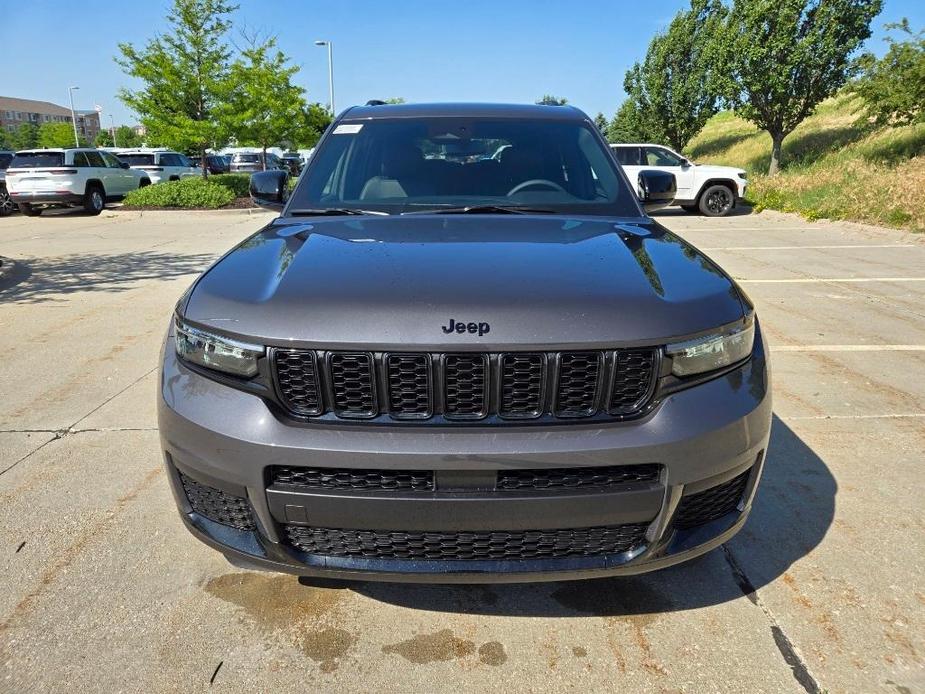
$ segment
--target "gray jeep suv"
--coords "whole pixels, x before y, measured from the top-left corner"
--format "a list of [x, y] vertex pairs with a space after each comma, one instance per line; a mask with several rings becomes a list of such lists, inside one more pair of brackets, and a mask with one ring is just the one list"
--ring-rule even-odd
[[767, 349], [752, 305], [739, 286], [709, 258], [647, 216], [646, 209], [671, 202], [674, 178], [663, 172], [644, 172], [629, 182], [587, 115], [569, 106], [375, 105], [348, 109], [327, 131], [290, 198], [284, 170], [254, 174], [250, 189], [257, 202], [280, 211], [280, 216], [215, 262], [178, 301], [163, 349], [158, 400], [161, 443], [175, 498], [188, 530], [240, 566], [322, 577], [435, 582], [535, 581], [639, 573], [699, 556], [733, 536], [745, 522], [764, 463], [771, 418]]

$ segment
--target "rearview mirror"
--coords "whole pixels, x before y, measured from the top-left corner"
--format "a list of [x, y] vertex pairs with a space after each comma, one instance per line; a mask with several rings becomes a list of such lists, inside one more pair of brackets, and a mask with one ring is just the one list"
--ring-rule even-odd
[[288, 182], [289, 174], [283, 170], [269, 170], [252, 174], [250, 178], [250, 195], [255, 204], [261, 207], [272, 210], [281, 210], [288, 200], [289, 190]]
[[645, 211], [649, 213], [663, 208], [671, 204], [674, 200], [677, 191], [675, 176], [669, 172], [654, 170], [644, 170], [639, 173], [637, 183], [637, 193]]

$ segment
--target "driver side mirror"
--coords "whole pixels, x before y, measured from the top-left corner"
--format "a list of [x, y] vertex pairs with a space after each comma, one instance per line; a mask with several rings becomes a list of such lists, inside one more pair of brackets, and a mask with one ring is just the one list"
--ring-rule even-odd
[[283, 208], [289, 197], [289, 189], [288, 185], [289, 173], [283, 170], [274, 169], [255, 173], [250, 176], [250, 195], [255, 204], [264, 208], [277, 211]]
[[130, 165], [126, 162], [120, 162], [120, 166], [122, 169], [126, 169], [126, 170], [130, 168]]
[[672, 173], [655, 170], [643, 170], [638, 174], [637, 193], [645, 211], [649, 213], [663, 208], [671, 204], [674, 200], [677, 190], [675, 177]]

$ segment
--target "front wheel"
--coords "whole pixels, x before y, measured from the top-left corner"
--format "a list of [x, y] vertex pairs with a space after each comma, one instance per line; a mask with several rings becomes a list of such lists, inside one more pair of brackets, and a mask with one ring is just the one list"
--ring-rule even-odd
[[15, 206], [5, 186], [0, 186], [0, 217], [4, 217], [10, 215], [15, 210]]
[[20, 211], [23, 215], [33, 217], [40, 216], [42, 213], [42, 208], [38, 208], [28, 203], [19, 203], [18, 207]]
[[92, 215], [98, 215], [103, 211], [105, 204], [105, 200], [103, 192], [99, 186], [92, 186], [85, 193], [83, 205], [85, 211]]
[[699, 205], [699, 210], [703, 215], [711, 217], [718, 217], [725, 216], [732, 210], [734, 203], [734, 196], [731, 190], [724, 185], [718, 184], [709, 187], [704, 191], [700, 198]]

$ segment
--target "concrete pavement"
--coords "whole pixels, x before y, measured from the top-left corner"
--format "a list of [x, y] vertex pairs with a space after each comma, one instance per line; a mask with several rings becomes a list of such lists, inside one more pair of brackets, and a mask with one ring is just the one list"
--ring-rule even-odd
[[667, 211], [659, 220], [705, 250], [736, 277], [755, 301], [772, 346], [776, 418], [764, 481], [752, 516], [743, 532], [724, 547], [688, 565], [640, 577], [585, 582], [516, 586], [419, 586], [360, 584], [344, 589], [304, 586], [291, 577], [238, 570], [187, 534], [178, 520], [161, 466], [154, 418], [156, 353], [175, 301], [201, 269], [272, 216], [229, 213], [107, 213], [95, 218], [72, 213], [0, 219], [0, 253], [19, 262], [18, 275], [0, 285], [0, 508], [0, 691], [426, 691], [829, 692], [925, 692], [925, 549], [922, 502], [925, 497], [925, 240], [921, 236], [848, 224], [810, 223], [771, 212], [712, 220]]

